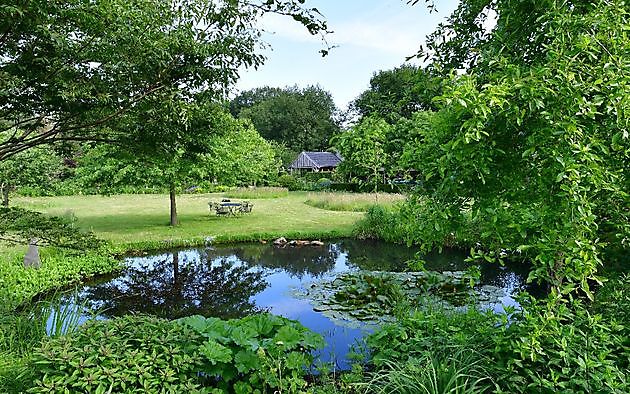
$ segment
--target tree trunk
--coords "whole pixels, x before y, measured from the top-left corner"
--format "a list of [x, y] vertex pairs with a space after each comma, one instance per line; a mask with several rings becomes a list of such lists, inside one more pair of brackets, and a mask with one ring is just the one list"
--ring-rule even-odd
[[170, 224], [171, 226], [175, 226], [178, 224], [177, 215], [176, 200], [176, 196], [175, 187], [171, 185], [169, 196], [170, 194]]
[[8, 207], [9, 205], [9, 184], [3, 183], [1, 185], [0, 183], [0, 188], [2, 196], [2, 206], [4, 207]]
[[172, 253], [173, 261], [173, 287], [176, 292], [177, 293], [180, 286], [179, 279], [179, 254], [178, 252], [174, 252]]

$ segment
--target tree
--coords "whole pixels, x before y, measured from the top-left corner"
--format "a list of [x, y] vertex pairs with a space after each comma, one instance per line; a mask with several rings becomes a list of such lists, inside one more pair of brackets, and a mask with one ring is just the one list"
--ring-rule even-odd
[[261, 272], [252, 270], [246, 265], [236, 265], [224, 260], [219, 264], [215, 264], [202, 254], [199, 259], [182, 259], [179, 252], [173, 252], [156, 258], [148, 267], [131, 266], [126, 270], [123, 278], [92, 287], [82, 294], [83, 300], [97, 310], [110, 317], [126, 315], [130, 313], [148, 314], [170, 319], [174, 319], [197, 314], [225, 318], [237, 318], [253, 313], [257, 309], [251, 298], [269, 286]]
[[237, 78], [241, 67], [257, 67], [264, 59], [256, 51], [260, 45], [260, 32], [255, 23], [262, 14], [270, 12], [288, 15], [305, 26], [313, 34], [327, 31], [325, 23], [318, 19], [318, 10], [302, 8], [302, 0], [251, 0], [241, 1], [169, 0], [149, 0], [138, 2], [122, 0], [100, 1], [66, 0], [28, 1], [9, 0], [0, 6], [0, 154], [0, 161], [37, 145], [65, 141], [96, 141], [128, 146], [137, 139], [130, 131], [108, 126], [121, 117], [131, 113], [139, 114], [147, 108], [143, 103], [149, 100], [166, 100], [175, 92], [182, 96], [201, 93], [214, 98], [222, 97]]
[[324, 150], [328, 148], [328, 142], [332, 136], [339, 132], [339, 126], [335, 119], [337, 110], [330, 93], [317, 86], [311, 86], [304, 89], [293, 87], [282, 89], [265, 87], [243, 92], [231, 102], [230, 107], [233, 114], [241, 118], [250, 119], [258, 131], [265, 139], [283, 144], [294, 152]]
[[347, 175], [349, 178], [374, 185], [374, 192], [378, 191], [378, 184], [382, 182], [385, 175], [386, 167], [389, 158], [386, 154], [385, 147], [388, 135], [391, 131], [391, 126], [385, 121], [377, 117], [367, 117], [358, 124], [350, 129], [338, 135], [331, 141], [338, 150], [343, 159], [339, 167], [339, 171]]
[[432, 99], [441, 94], [441, 78], [433, 75], [427, 70], [413, 65], [403, 65], [392, 70], [381, 71], [374, 74], [370, 80], [370, 87], [351, 103], [351, 111], [355, 112], [361, 117], [378, 116], [384, 119], [390, 124], [394, 124], [402, 118], [411, 118], [412, 114], [421, 110], [431, 110], [436, 109]]
[[[122, 185], [129, 185], [167, 188], [170, 198], [170, 224], [174, 226], [177, 222], [176, 191], [184, 186], [214, 179], [221, 180], [228, 184], [248, 184], [263, 180], [277, 173], [277, 165], [272, 147], [258, 135], [249, 123], [235, 119], [212, 104], [189, 103], [171, 99], [158, 108], [158, 103], [153, 103], [155, 112], [143, 122], [135, 119], [120, 123], [119, 127], [138, 127], [133, 132], [140, 137], [131, 148], [122, 149], [109, 145], [104, 145], [88, 150], [87, 154], [81, 159], [77, 174], [85, 184], [96, 186], [106, 193], [110, 188]], [[177, 136], [174, 140], [163, 136]]]
[[[570, 291], [580, 289], [590, 295], [589, 280], [597, 280], [596, 273], [605, 252], [610, 247], [627, 248], [630, 243], [630, 200], [628, 196], [630, 151], [630, 103], [627, 92], [630, 87], [630, 44], [625, 33], [630, 27], [630, 7], [622, 1], [588, 1], [545, 2], [495, 1], [464, 1], [447, 24], [435, 33], [429, 47], [435, 51], [435, 61], [442, 67], [469, 67], [467, 75], [453, 77], [440, 101], [442, 110], [432, 127], [420, 127], [423, 141], [416, 154], [432, 194], [427, 204], [412, 206], [407, 214], [417, 240], [433, 245], [461, 230], [462, 210], [470, 213], [481, 243], [489, 254], [519, 256], [531, 259], [535, 263], [529, 279], [544, 280], [557, 290]], [[497, 13], [497, 24], [492, 31], [483, 30], [482, 21], [490, 9]]]
[[9, 192], [17, 187], [29, 186], [39, 188], [44, 188], [51, 185], [52, 180], [57, 179], [62, 170], [63, 160], [53, 150], [42, 147], [38, 147], [25, 152], [22, 152], [6, 160], [0, 162], [0, 191], [2, 198], [2, 206], [9, 207]]

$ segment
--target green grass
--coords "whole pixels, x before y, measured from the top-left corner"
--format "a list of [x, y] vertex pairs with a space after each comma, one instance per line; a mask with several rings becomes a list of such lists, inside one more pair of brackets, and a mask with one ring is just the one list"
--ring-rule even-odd
[[207, 203], [211, 200], [221, 200], [223, 194], [198, 194], [177, 196], [179, 226], [169, 227], [169, 200], [167, 195], [66, 196], [62, 197], [15, 198], [14, 203], [25, 208], [41, 211], [48, 214], [70, 217], [82, 229], [93, 231], [98, 237], [111, 241], [113, 245], [122, 249], [152, 249], [168, 246], [189, 246], [203, 244], [210, 237], [216, 242], [260, 240], [283, 236], [293, 238], [327, 238], [351, 235], [354, 223], [364, 215], [356, 212], [336, 212], [318, 209], [305, 204], [306, 193], [292, 192], [284, 197], [255, 200], [252, 213], [234, 217], [218, 217], [210, 214]]
[[405, 196], [400, 194], [378, 193], [349, 193], [327, 192], [321, 192], [317, 193], [309, 193], [305, 202], [307, 205], [318, 208], [333, 211], [358, 212], [366, 212], [371, 206], [378, 205], [386, 207], [390, 207], [397, 203], [401, 202], [405, 200]]
[[228, 198], [245, 199], [260, 199], [275, 198], [286, 197], [290, 194], [287, 188], [277, 187], [243, 187], [223, 193], [224, 196]]

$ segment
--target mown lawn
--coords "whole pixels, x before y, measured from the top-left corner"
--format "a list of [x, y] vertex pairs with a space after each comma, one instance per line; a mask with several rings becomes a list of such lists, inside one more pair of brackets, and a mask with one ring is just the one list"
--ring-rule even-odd
[[299, 192], [291, 192], [285, 197], [252, 200], [254, 208], [252, 213], [235, 217], [218, 217], [210, 214], [207, 204], [210, 200], [221, 200], [222, 194], [195, 194], [178, 196], [177, 201], [179, 225], [175, 227], [169, 227], [169, 200], [167, 195], [66, 196], [62, 197], [40, 197], [36, 198], [18, 197], [12, 201], [15, 205], [49, 214], [73, 218], [78, 226], [84, 229], [94, 231], [97, 236], [120, 245], [130, 245], [151, 242], [174, 241], [200, 239], [211, 237], [217, 240], [242, 240], [267, 239], [277, 236], [343, 236], [350, 235], [354, 223], [361, 217], [363, 213], [324, 210], [306, 205], [307, 193]]

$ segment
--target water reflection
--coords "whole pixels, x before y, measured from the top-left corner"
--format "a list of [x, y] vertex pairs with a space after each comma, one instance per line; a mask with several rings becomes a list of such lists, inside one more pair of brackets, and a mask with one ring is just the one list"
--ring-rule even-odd
[[216, 255], [232, 255], [252, 267], [259, 267], [269, 270], [281, 270], [296, 278], [302, 278], [306, 276], [320, 277], [333, 269], [340, 252], [337, 244], [328, 244], [324, 246], [314, 246], [292, 247], [290, 246], [278, 247], [266, 244], [244, 244], [230, 247], [221, 247], [209, 253]]
[[131, 259], [129, 266], [120, 277], [87, 287], [83, 290], [82, 296], [94, 310], [101, 310], [103, 315], [108, 317], [125, 315], [131, 313], [142, 313], [171, 319], [198, 314], [206, 316], [219, 316], [227, 318], [240, 317], [251, 313], [257, 309], [252, 297], [264, 290], [269, 284], [264, 280], [264, 271], [256, 270], [225, 257], [209, 260], [202, 251], [185, 251], [162, 254], [151, 258]]
[[[328, 278], [340, 273], [354, 270], [401, 271], [406, 268], [406, 262], [416, 258], [417, 249], [375, 241], [364, 241], [344, 239], [321, 246], [286, 247], [281, 248], [268, 244], [243, 244], [167, 252], [145, 257], [131, 257], [127, 259], [127, 269], [118, 275], [87, 284], [80, 294], [79, 303], [85, 302], [95, 310], [103, 311], [100, 316], [105, 318], [133, 313], [149, 314], [170, 319], [196, 314], [224, 318], [240, 317], [258, 310], [265, 310], [299, 321], [306, 327], [323, 335], [328, 345], [320, 354], [320, 360], [325, 362], [334, 360], [341, 369], [348, 366], [345, 357], [351, 346], [364, 335], [367, 328], [340, 327], [321, 313], [315, 312], [309, 301], [292, 297], [291, 289], [302, 288], [315, 281]], [[500, 266], [492, 264], [481, 265], [482, 283], [502, 288], [507, 295], [498, 304], [488, 306], [498, 311], [505, 305], [514, 305], [513, 293], [523, 288], [528, 268], [523, 265]], [[465, 253], [451, 249], [425, 255], [426, 269], [441, 271], [465, 270], [468, 266]]]

